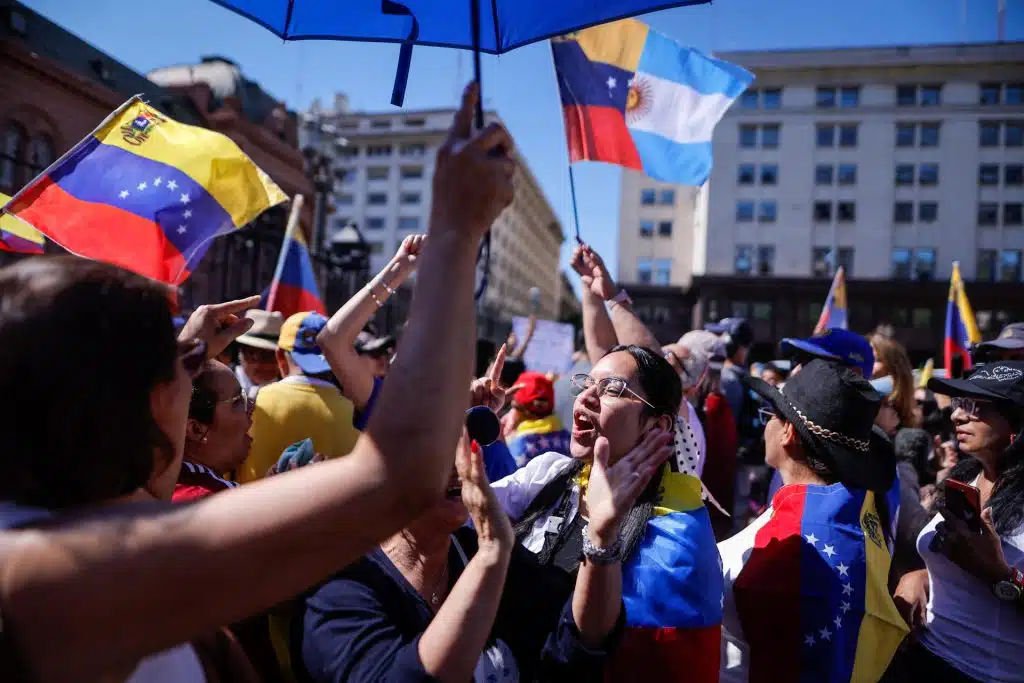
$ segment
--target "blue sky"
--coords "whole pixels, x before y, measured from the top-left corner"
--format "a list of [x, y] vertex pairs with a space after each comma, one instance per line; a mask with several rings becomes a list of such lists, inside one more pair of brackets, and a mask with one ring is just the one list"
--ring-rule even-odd
[[[315, 96], [329, 104], [335, 91], [346, 91], [355, 109], [389, 110], [398, 46], [314, 41], [285, 43], [260, 27], [206, 0], [176, 0], [170, 3], [126, 3], [122, 0], [21, 0], [28, 5], [141, 73], [169, 64], [194, 62], [202, 55], [219, 54], [238, 62], [247, 76], [293, 108], [304, 109]], [[707, 51], [990, 41], [996, 40], [996, 0], [719, 0], [713, 4], [665, 11], [645, 17], [652, 26], [685, 44]], [[537, 44], [500, 57], [484, 56], [484, 93], [489, 107], [497, 109], [514, 135], [520, 150], [561, 218], [567, 236], [572, 235], [572, 213], [563, 130], [550, 54], [546, 44]], [[619, 192], [619, 170], [610, 166], [587, 164], [577, 167], [576, 178], [582, 236], [604, 254], [614, 271]], [[453, 106], [463, 83], [473, 75], [469, 53], [433, 48], [415, 48], [405, 105], [408, 109]], [[1024, 0], [1006, 0], [1006, 39], [1024, 40]], [[563, 250], [563, 264], [573, 243], [569, 240]]]

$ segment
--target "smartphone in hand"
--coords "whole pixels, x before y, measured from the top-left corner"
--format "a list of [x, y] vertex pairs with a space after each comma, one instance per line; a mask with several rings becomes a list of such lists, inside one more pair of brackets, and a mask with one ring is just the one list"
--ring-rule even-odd
[[948, 478], [945, 482], [945, 506], [952, 514], [965, 523], [970, 530], [975, 533], [981, 533], [981, 519], [980, 492], [976, 487], [953, 480]]

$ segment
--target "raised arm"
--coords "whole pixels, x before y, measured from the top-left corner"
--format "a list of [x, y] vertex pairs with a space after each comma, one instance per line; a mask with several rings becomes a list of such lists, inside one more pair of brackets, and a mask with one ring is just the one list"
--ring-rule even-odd
[[604, 282], [596, 281], [592, 273], [583, 260], [584, 246], [577, 247], [571, 260], [571, 265], [580, 276], [583, 284], [582, 299], [582, 307], [585, 347], [591, 363], [595, 363], [618, 344], [615, 331], [605, 306], [605, 301], [600, 294], [605, 288]]
[[45, 682], [95, 680], [112, 673], [123, 677], [139, 659], [284, 601], [343, 567], [419, 515], [441, 493], [447, 480], [467, 405], [466, 378], [470, 377], [474, 334], [472, 287], [478, 239], [513, 198], [513, 160], [487, 154], [497, 146], [514, 149], [505, 129], [495, 124], [472, 136], [469, 130], [478, 91], [469, 87], [448, 139], [438, 154], [429, 244], [422, 256], [410, 322], [368, 428], [349, 456], [276, 476], [212, 496], [196, 504], [158, 513], [113, 509], [114, 518], [85, 522], [63, 530], [0, 533], [0, 607], [5, 635], [13, 640], [33, 679]]
[[585, 287], [591, 291], [600, 302], [600, 309], [604, 311], [604, 303], [611, 302], [604, 315], [609, 318], [613, 333], [619, 344], [633, 344], [649, 348], [660, 354], [661, 344], [635, 313], [629, 301], [612, 302], [619, 290], [599, 254], [586, 244], [578, 248], [572, 263], [583, 279]]

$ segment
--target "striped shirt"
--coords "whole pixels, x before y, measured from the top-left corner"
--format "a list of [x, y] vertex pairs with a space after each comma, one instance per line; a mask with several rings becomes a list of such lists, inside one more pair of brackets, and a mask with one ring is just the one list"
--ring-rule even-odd
[[195, 500], [217, 492], [238, 486], [237, 482], [230, 481], [222, 477], [209, 467], [192, 461], [184, 460], [172, 497], [172, 501], [181, 502]]

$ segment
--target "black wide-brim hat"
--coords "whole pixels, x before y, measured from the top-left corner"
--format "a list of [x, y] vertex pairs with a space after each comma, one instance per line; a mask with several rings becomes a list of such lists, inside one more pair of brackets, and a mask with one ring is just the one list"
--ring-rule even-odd
[[816, 358], [803, 366], [797, 374], [791, 376], [781, 391], [759, 379], [746, 376], [742, 378], [747, 387], [766, 400], [780, 417], [794, 426], [805, 449], [828, 467], [839, 481], [849, 488], [872, 490], [880, 494], [891, 488], [897, 472], [893, 445], [873, 428], [882, 398], [865, 379], [839, 363]]

